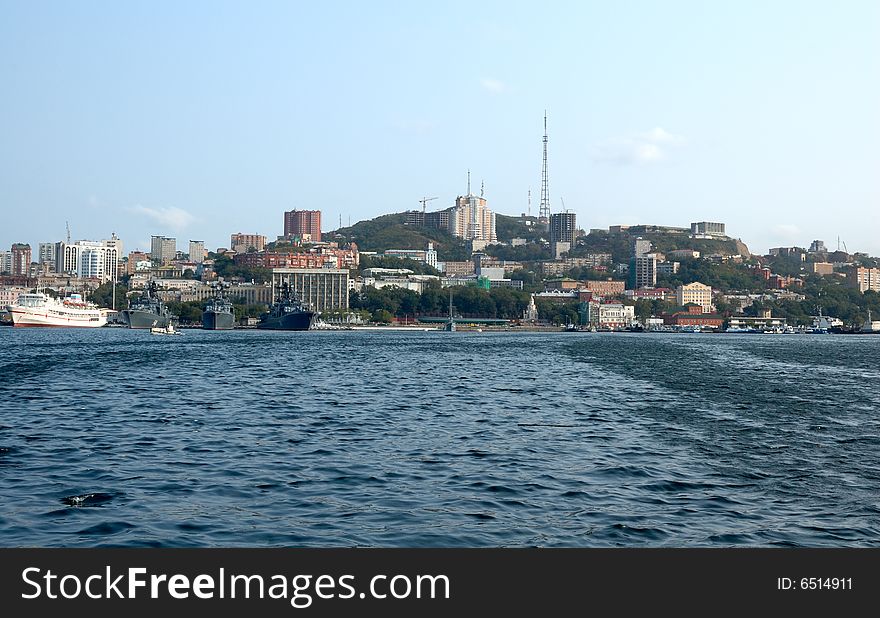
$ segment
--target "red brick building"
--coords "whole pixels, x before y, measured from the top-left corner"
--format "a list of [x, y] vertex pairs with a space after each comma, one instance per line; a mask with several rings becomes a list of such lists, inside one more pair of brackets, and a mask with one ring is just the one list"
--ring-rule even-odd
[[321, 242], [321, 210], [293, 210], [284, 212], [284, 237], [302, 236], [306, 234], [310, 235], [312, 242]]

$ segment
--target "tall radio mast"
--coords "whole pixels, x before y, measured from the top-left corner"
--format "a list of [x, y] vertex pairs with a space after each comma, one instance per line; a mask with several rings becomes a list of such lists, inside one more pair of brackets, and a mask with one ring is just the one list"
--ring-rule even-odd
[[539, 211], [539, 222], [545, 224], [549, 224], [550, 210], [549, 185], [548, 164], [548, 145], [547, 122], [547, 115], [545, 109], [544, 122], [543, 149], [543, 159], [542, 176], [541, 195]]

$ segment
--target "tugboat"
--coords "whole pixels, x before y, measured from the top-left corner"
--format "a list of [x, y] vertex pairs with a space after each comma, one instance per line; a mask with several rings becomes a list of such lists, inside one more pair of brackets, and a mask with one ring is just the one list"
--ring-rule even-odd
[[150, 281], [147, 285], [142, 296], [131, 302], [128, 309], [122, 311], [122, 319], [127, 327], [133, 329], [150, 329], [154, 327], [167, 328], [168, 324], [177, 318], [170, 312], [158, 296], [158, 287], [154, 281]]
[[206, 330], [228, 330], [233, 329], [235, 320], [233, 307], [231, 302], [225, 296], [223, 290], [228, 285], [221, 282], [217, 287], [217, 293], [206, 307], [202, 317], [202, 328]]
[[260, 329], [302, 331], [309, 330], [315, 317], [315, 312], [308, 310], [290, 289], [290, 285], [286, 282], [281, 285], [280, 295], [277, 302], [273, 303], [268, 312], [262, 315], [256, 328]]

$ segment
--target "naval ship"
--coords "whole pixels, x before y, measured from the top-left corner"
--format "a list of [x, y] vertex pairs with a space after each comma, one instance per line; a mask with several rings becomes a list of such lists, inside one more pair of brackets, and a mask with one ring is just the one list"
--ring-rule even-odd
[[158, 289], [154, 281], [150, 281], [141, 296], [130, 303], [129, 308], [121, 312], [123, 321], [128, 328], [136, 329], [167, 328], [168, 324], [178, 318], [172, 314], [158, 296]]
[[217, 292], [214, 298], [209, 302], [204, 311], [202, 317], [202, 328], [206, 330], [226, 330], [233, 329], [235, 320], [233, 307], [231, 302], [225, 296], [223, 290], [228, 285], [221, 282], [217, 287]]
[[263, 329], [300, 331], [307, 330], [311, 327], [315, 316], [315, 312], [308, 310], [299, 300], [291, 290], [289, 284], [285, 282], [281, 286], [278, 301], [272, 304], [268, 312], [263, 314], [256, 328]]

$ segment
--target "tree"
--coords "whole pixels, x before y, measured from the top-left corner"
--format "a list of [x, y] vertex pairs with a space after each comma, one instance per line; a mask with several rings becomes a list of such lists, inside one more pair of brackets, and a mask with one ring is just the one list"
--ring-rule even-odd
[[387, 324], [392, 322], [393, 316], [389, 311], [382, 309], [378, 309], [372, 312], [372, 320], [377, 323], [383, 323]]
[[[89, 295], [88, 299], [100, 307], [111, 307], [113, 300], [113, 282], [106, 282], [98, 287]], [[126, 295], [128, 291], [126, 285], [116, 284], [116, 303], [113, 309], [120, 311], [127, 307]]]

